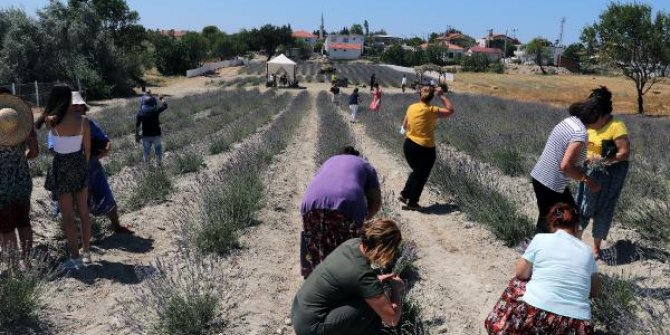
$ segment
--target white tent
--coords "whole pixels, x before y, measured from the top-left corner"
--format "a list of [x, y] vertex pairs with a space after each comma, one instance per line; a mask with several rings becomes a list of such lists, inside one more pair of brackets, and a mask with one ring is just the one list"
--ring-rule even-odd
[[271, 74], [276, 74], [286, 73], [288, 79], [290, 84], [295, 82], [296, 73], [297, 69], [297, 64], [283, 54], [278, 55], [267, 62], [267, 69], [266, 78]]

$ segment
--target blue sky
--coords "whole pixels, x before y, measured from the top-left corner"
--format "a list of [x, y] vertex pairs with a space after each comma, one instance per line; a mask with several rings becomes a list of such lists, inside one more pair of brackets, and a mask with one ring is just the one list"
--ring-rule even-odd
[[[610, 1], [600, 0], [465, 0], [458, 1], [436, 0], [411, 1], [407, 0], [215, 0], [127, 0], [130, 7], [140, 13], [142, 24], [149, 28], [199, 30], [208, 25], [215, 25], [227, 32], [235, 32], [243, 28], [254, 28], [266, 23], [278, 25], [290, 23], [294, 30], [313, 30], [319, 28], [320, 14], [324, 14], [326, 31], [337, 30], [368, 19], [371, 31], [384, 28], [389, 34], [404, 37], [420, 36], [425, 38], [431, 31], [443, 31], [449, 26], [455, 27], [476, 38], [484, 36], [488, 29], [504, 33], [506, 29], [517, 29], [516, 36], [525, 42], [536, 36], [543, 36], [553, 41], [558, 38], [561, 18], [566, 17], [564, 40], [566, 44], [578, 41], [581, 30], [585, 25], [595, 22]], [[47, 4], [48, 0], [33, 0], [9, 1], [3, 0], [1, 7], [12, 6], [22, 8], [30, 13]], [[656, 10], [670, 11], [670, 0], [644, 0]]]

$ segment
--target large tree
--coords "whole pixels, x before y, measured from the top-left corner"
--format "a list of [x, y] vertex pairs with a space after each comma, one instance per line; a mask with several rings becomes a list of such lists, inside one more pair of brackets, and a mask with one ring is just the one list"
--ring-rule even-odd
[[362, 25], [358, 24], [353, 24], [350, 28], [349, 30], [351, 34], [362, 35], [364, 35], [364, 29]]
[[536, 37], [529, 42], [525, 46], [525, 51], [527, 55], [532, 56], [534, 61], [540, 68], [543, 74], [547, 74], [546, 73], [543, 66], [548, 60], [550, 56], [549, 48], [551, 44], [546, 38]]
[[638, 113], [644, 113], [643, 97], [653, 86], [657, 82], [659, 74], [664, 74], [670, 64], [670, 15], [659, 11], [653, 16], [651, 6], [636, 3], [630, 4], [612, 3], [600, 16], [600, 21], [591, 26], [586, 27], [582, 34], [582, 40], [587, 49], [596, 50], [601, 61], [621, 70], [623, 74], [634, 82], [638, 97]]

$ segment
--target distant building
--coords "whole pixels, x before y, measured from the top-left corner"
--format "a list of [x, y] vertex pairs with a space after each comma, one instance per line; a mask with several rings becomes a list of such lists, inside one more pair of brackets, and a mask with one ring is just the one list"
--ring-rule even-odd
[[486, 55], [489, 59], [489, 60], [494, 61], [500, 60], [503, 56], [503, 52], [501, 49], [493, 48], [489, 48], [476, 46], [469, 49], [466, 54], [469, 56], [472, 56], [476, 54], [482, 54]]
[[189, 31], [177, 30], [171, 29], [169, 30], [161, 30], [159, 31], [161, 35], [171, 37], [176, 39], [180, 39]]
[[507, 45], [520, 45], [521, 43], [517, 38], [508, 36], [504, 34], [495, 34], [491, 31], [488, 35], [481, 38], [477, 40], [477, 45], [480, 47], [487, 48], [491, 46], [491, 42], [496, 41], [503, 41], [507, 40]]
[[361, 35], [339, 35], [331, 34], [325, 39], [324, 50], [330, 59], [357, 59], [361, 57], [364, 43], [364, 37]]
[[296, 31], [292, 33], [292, 37], [297, 40], [301, 40], [310, 45], [313, 46], [315, 45], [319, 37], [309, 32], [302, 30], [299, 31]]
[[[561, 63], [560, 60], [566, 48], [562, 46], [555, 46], [551, 45], [548, 47], [549, 53], [548, 51], [549, 57], [543, 60], [542, 65], [558, 65]], [[523, 64], [530, 65], [535, 64], [535, 56], [527, 54], [523, 46], [519, 45], [514, 53], [514, 58], [519, 60], [518, 61]]]
[[398, 44], [402, 42], [402, 38], [394, 36], [386, 35], [373, 35], [375, 36], [368, 37], [369, 43], [370, 44], [374, 47], [386, 47], [394, 44]]
[[[457, 45], [446, 42], [437, 42], [445, 48], [445, 50], [441, 58], [445, 61], [450, 61], [457, 60], [463, 57], [465, 54], [466, 49], [461, 47]], [[431, 44], [425, 43], [420, 46], [424, 51]], [[440, 39], [435, 39], [438, 41]]]

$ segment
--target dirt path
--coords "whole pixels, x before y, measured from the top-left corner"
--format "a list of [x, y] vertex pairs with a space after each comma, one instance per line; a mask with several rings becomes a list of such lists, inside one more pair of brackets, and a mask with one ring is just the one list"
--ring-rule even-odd
[[236, 313], [243, 316], [231, 325], [225, 334], [261, 334], [292, 333], [292, 329], [285, 324], [285, 319], [289, 318], [292, 300], [302, 281], [299, 265], [299, 233], [301, 229], [301, 217], [299, 209], [302, 195], [313, 175], [315, 168], [314, 160], [318, 125], [314, 101], [315, 95], [311, 94], [312, 106], [294, 138], [283, 153], [276, 157], [266, 176], [266, 206], [258, 215], [260, 224], [248, 230], [241, 239], [246, 250], [230, 258], [229, 262], [233, 272], [237, 270], [243, 272], [246, 285], [234, 295], [233, 301], [236, 305]]
[[[428, 329], [432, 332], [454, 334], [484, 334], [483, 322], [507, 282], [511, 278], [513, 265], [518, 255], [498, 241], [485, 229], [470, 222], [445, 199], [429, 188], [424, 191], [421, 202], [425, 206], [431, 206], [432, 214], [396, 210], [400, 220], [405, 223], [403, 228], [406, 239], [415, 241], [420, 251], [420, 258], [417, 264], [421, 278], [410, 293], [419, 300]], [[361, 151], [376, 168], [382, 179], [382, 191], [386, 194], [393, 192], [396, 196], [404, 185], [409, 170], [406, 164], [366, 135], [362, 124], [354, 124], [352, 128]], [[399, 203], [390, 206], [401, 207]]]

